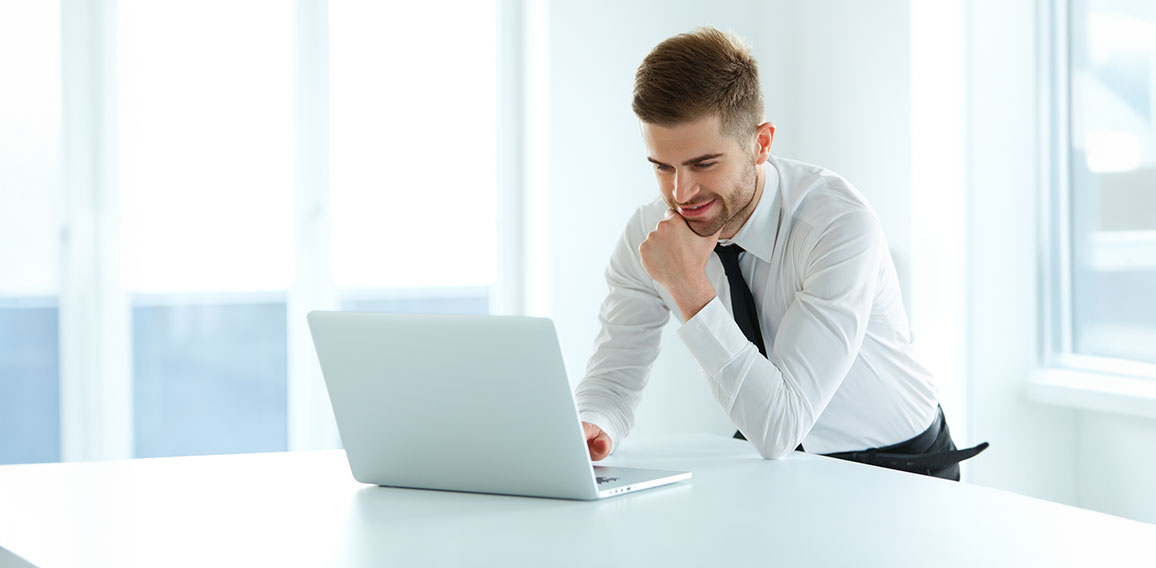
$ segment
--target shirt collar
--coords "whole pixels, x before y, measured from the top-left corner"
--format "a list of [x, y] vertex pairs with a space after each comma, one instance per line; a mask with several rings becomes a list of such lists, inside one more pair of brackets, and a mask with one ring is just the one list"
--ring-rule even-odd
[[720, 239], [719, 243], [723, 245], [737, 244], [749, 253], [754, 255], [761, 260], [769, 263], [771, 258], [780, 225], [781, 204], [779, 171], [772, 158], [768, 158], [765, 168], [765, 175], [763, 191], [755, 210], [732, 239]]

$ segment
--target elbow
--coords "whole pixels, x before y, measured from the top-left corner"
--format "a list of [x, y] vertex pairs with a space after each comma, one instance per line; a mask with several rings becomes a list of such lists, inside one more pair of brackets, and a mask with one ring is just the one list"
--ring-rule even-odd
[[[783, 399], [772, 403], [769, 410], [761, 408], [754, 412], [744, 412], [740, 409], [734, 417], [736, 425], [748, 423], [746, 428], [740, 427], [740, 431], [752, 444], [763, 459], [778, 460], [788, 455], [798, 448], [814, 424], [810, 404], [804, 397], [792, 394], [783, 388]], [[756, 420], [746, 420], [752, 417]]]
[[790, 443], [786, 440], [765, 439], [760, 443], [754, 444], [759, 454], [763, 459], [772, 460], [780, 459], [790, 454], [798, 445]]
[[760, 447], [757, 448], [758, 452], [763, 459], [770, 460], [776, 460], [784, 457], [791, 453], [792, 449], [788, 447], [780, 448], [766, 448]]
[[799, 433], [791, 433], [779, 430], [780, 431], [768, 431], [763, 434], [757, 442], [752, 442], [758, 452], [763, 459], [772, 460], [780, 459], [787, 456], [799, 447], [803, 436]]

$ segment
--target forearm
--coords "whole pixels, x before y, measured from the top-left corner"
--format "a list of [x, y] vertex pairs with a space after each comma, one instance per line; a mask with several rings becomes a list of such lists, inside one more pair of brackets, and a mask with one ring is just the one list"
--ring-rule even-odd
[[[634, 424], [634, 410], [640, 401], [642, 391], [648, 381], [651, 363], [654, 357], [648, 357], [649, 350], [640, 348], [641, 353], [612, 343], [598, 341], [589, 364], [587, 373], [575, 389], [575, 402], [582, 420], [598, 425], [610, 436], [614, 450], [622, 439], [628, 435]], [[653, 352], [657, 356], [657, 343]]]
[[595, 340], [584, 377], [575, 389], [575, 400], [582, 419], [598, 425], [608, 434], [615, 445], [628, 434], [633, 425], [633, 414], [649, 377], [651, 367], [658, 354], [662, 331], [670, 317], [670, 312], [663, 300], [645, 287], [623, 281], [610, 273], [611, 287], [600, 312], [600, 330]]
[[[786, 361], [772, 353], [772, 360], [765, 359], [753, 344], [749, 342], [738, 328], [721, 300], [711, 302], [679, 329], [678, 334], [698, 363], [717, 401], [735, 425], [763, 456], [772, 459], [788, 454], [805, 438], [841, 381], [842, 375], [829, 371], [829, 364], [838, 364], [834, 350], [827, 357], [808, 360], [790, 358]], [[795, 351], [799, 350], [783, 337], [783, 347]]]
[[764, 459], [778, 459], [792, 452], [807, 435], [817, 419], [817, 415], [809, 399], [752, 345], [750, 349], [723, 367], [709, 379], [712, 392], [731, 420]]

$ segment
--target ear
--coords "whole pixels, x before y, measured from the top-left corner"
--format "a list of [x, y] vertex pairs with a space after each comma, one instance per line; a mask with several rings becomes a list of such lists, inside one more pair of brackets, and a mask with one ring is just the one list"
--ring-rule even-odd
[[756, 158], [756, 165], [764, 163], [769, 157], [775, 131], [774, 123], [764, 122], [757, 127], [755, 142]]

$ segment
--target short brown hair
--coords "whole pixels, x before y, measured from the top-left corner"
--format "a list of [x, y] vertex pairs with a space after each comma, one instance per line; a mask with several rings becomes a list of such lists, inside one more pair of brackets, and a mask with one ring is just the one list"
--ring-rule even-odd
[[749, 50], [737, 37], [710, 27], [704, 27], [666, 39], [658, 44], [645, 58], [636, 73], [632, 107], [637, 117], [644, 122], [668, 126], [693, 121], [710, 114], [719, 114], [722, 132], [739, 138], [754, 134], [763, 117], [764, 107], [756, 62]]

